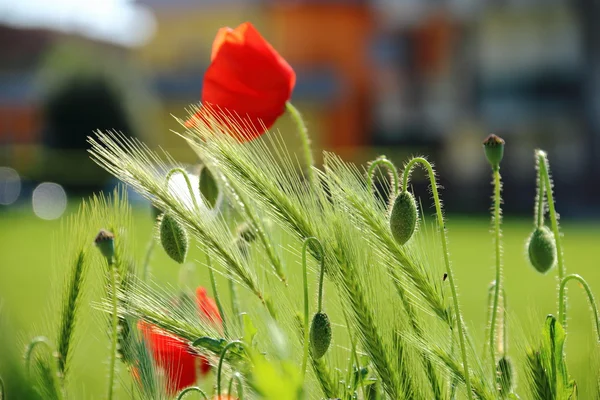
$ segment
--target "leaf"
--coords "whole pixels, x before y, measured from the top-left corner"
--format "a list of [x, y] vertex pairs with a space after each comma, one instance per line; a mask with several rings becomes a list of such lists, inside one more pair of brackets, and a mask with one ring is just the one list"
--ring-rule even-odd
[[201, 337], [197, 339], [191, 344], [195, 347], [201, 347], [211, 351], [218, 354], [222, 352], [223, 348], [227, 345], [227, 341], [224, 339], [216, 339], [209, 337]]
[[244, 329], [243, 342], [252, 347], [254, 338], [257, 333], [257, 330], [253, 324], [252, 320], [251, 319], [247, 313], [243, 313], [243, 331]]
[[536, 399], [545, 400], [572, 400], [576, 399], [576, 385], [573, 379], [570, 378], [564, 358], [564, 345], [566, 334], [563, 328], [553, 315], [549, 315], [546, 319], [542, 335], [542, 340], [538, 351], [530, 350], [527, 355], [527, 362], [530, 369], [530, 374], [529, 378]]
[[218, 197], [219, 193], [219, 189], [216, 181], [210, 170], [206, 166], [201, 169], [199, 179], [199, 188], [202, 195], [206, 201], [207, 205], [211, 208], [215, 207]]

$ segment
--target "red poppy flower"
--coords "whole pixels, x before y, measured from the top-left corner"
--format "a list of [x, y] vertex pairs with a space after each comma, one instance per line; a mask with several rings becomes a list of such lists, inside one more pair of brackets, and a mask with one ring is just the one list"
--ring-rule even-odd
[[278, 117], [284, 114], [286, 103], [290, 98], [295, 84], [296, 76], [292, 68], [258, 32], [248, 21], [234, 29], [222, 27], [218, 32], [212, 47], [211, 63], [204, 77], [201, 99], [203, 109], [185, 124], [189, 127], [194, 126], [198, 120], [206, 120], [208, 114], [226, 126], [237, 126], [237, 129], [230, 129], [232, 135], [242, 141], [251, 140], [261, 135], [274, 124]]
[[[195, 352], [185, 340], [169, 333], [155, 326], [144, 321], [138, 321], [138, 327], [148, 345], [153, 357], [156, 366], [164, 371], [168, 393], [173, 394], [184, 388], [191, 386], [195, 383], [198, 377], [198, 373], [202, 376], [207, 374], [211, 368], [207, 359]], [[214, 301], [206, 294], [206, 289], [199, 287], [196, 291], [200, 318], [204, 318], [218, 326], [222, 326], [222, 320]], [[138, 372], [134, 370], [134, 376]]]

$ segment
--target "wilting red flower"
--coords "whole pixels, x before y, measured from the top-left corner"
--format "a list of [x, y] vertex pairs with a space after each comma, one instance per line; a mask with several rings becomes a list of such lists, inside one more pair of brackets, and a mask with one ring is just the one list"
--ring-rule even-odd
[[[156, 366], [163, 370], [166, 378], [167, 391], [172, 394], [192, 385], [196, 382], [198, 375], [206, 375], [210, 370], [210, 364], [205, 357], [196, 353], [186, 341], [144, 321], [138, 321], [138, 327], [148, 345], [153, 357]], [[196, 289], [196, 299], [200, 316], [220, 327], [223, 322], [213, 299], [209, 298], [203, 286]], [[134, 370], [134, 376], [138, 372]]]
[[234, 29], [226, 27], [219, 30], [213, 43], [211, 59], [211, 63], [204, 77], [201, 99], [203, 109], [185, 124], [189, 127], [193, 126], [200, 120], [206, 120], [207, 112], [226, 126], [237, 125], [242, 128], [243, 133], [236, 129], [231, 129], [233, 135], [241, 141], [254, 139], [264, 133], [264, 128], [269, 129], [284, 112], [286, 103], [290, 99], [296, 80], [295, 71], [259, 33], [250, 22], [246, 22]]

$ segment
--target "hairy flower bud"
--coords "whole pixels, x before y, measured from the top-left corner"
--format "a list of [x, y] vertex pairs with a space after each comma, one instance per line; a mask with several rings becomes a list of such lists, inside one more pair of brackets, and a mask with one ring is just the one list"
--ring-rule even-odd
[[400, 244], [405, 244], [412, 236], [415, 230], [418, 215], [416, 203], [414, 196], [409, 191], [401, 191], [394, 201], [392, 208], [389, 222], [391, 231], [396, 241]]
[[547, 273], [554, 265], [556, 260], [556, 245], [554, 236], [551, 230], [545, 226], [535, 228], [528, 241], [528, 254], [531, 265], [539, 272], [543, 274]]
[[182, 225], [169, 214], [165, 213], [160, 220], [159, 233], [162, 246], [167, 254], [175, 261], [181, 264], [185, 261], [189, 245], [189, 241], [187, 233]]
[[219, 188], [217, 183], [213, 175], [209, 169], [205, 166], [200, 170], [199, 181], [199, 188], [202, 195], [206, 201], [208, 207], [213, 208], [215, 207], [219, 194]]
[[513, 368], [511, 360], [507, 356], [503, 356], [499, 361], [496, 369], [497, 379], [497, 385], [502, 399], [506, 397], [512, 392], [513, 388], [514, 379], [513, 378]]
[[327, 314], [323, 312], [319, 312], [314, 315], [310, 329], [310, 343], [312, 354], [315, 359], [321, 358], [327, 351], [331, 343], [332, 333], [331, 325]]
[[115, 254], [114, 235], [113, 233], [105, 229], [101, 229], [97, 235], [94, 242], [103, 255], [107, 260], [110, 265]]
[[483, 145], [486, 157], [488, 161], [494, 170], [499, 168], [500, 163], [502, 160], [504, 152], [504, 147], [505, 141], [501, 138], [493, 134], [491, 134], [484, 140]]

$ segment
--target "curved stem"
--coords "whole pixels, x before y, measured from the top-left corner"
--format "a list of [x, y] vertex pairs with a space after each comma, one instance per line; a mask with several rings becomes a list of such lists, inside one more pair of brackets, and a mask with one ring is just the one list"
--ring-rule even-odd
[[496, 348], [495, 344], [496, 336], [496, 324], [499, 302], [499, 297], [502, 286], [501, 246], [500, 239], [501, 233], [500, 226], [501, 210], [500, 212], [501, 190], [501, 180], [499, 168], [495, 168], [493, 172], [494, 180], [494, 215], [495, 249], [496, 272], [490, 323], [489, 342], [489, 348], [493, 373], [496, 374]]
[[25, 369], [27, 373], [29, 373], [31, 358], [33, 354], [34, 349], [40, 344], [45, 345], [52, 355], [54, 350], [50, 341], [47, 337], [43, 336], [38, 336], [33, 338], [30, 342], [27, 347], [24, 355], [25, 363]]
[[391, 174], [392, 178], [392, 184], [393, 194], [396, 195], [398, 194], [399, 184], [399, 179], [396, 167], [391, 161], [383, 157], [381, 157], [371, 163], [368, 169], [368, 175], [370, 187], [371, 191], [373, 191], [374, 185], [373, 180], [373, 176], [376, 168], [381, 166], [385, 166]]
[[303, 379], [305, 375], [309, 351], [309, 304], [308, 287], [307, 266], [306, 253], [307, 255], [308, 245], [312, 242], [318, 244], [321, 255], [321, 277], [319, 293], [319, 310], [321, 305], [320, 306], [323, 273], [324, 269], [324, 254], [322, 246], [319, 240], [313, 237], [305, 238], [302, 249], [303, 286], [304, 292], [304, 343], [303, 350], [302, 369], [301, 371]]
[[307, 167], [307, 176], [309, 181], [311, 185], [316, 183], [316, 177], [313, 168], [315, 164], [310, 145], [310, 140], [307, 128], [301, 115], [299, 111], [288, 101], [286, 104], [287, 109], [290, 113], [296, 124], [298, 131], [299, 136], [301, 140], [305, 160]]
[[236, 381], [237, 383], [237, 392], [238, 400], [243, 400], [244, 396], [243, 387], [243, 383], [239, 374], [235, 373], [231, 378], [229, 383], [228, 394], [231, 397], [233, 389], [233, 382]]
[[177, 397], [177, 400], [181, 400], [186, 394], [193, 391], [197, 392], [201, 394], [205, 400], [207, 400], [209, 399], [205, 392], [201, 389], [199, 387], [193, 386], [182, 390]]
[[220, 297], [217, 290], [216, 281], [209, 256], [206, 252], [206, 257], [208, 261], [209, 269], [209, 276], [214, 297], [217, 308], [221, 317], [224, 337], [228, 337], [226, 320]]
[[600, 318], [594, 296], [592, 291], [588, 284], [583, 277], [577, 274], [570, 274], [563, 279], [560, 284], [559, 288], [560, 296], [563, 296], [565, 291], [566, 285], [570, 280], [575, 280], [579, 282], [583, 287], [586, 293], [591, 307], [594, 315], [593, 316], [599, 343], [600, 341]]
[[[321, 249], [321, 254], [320, 273], [319, 277], [318, 296], [318, 304], [317, 311], [319, 314], [322, 310], [323, 289], [324, 277], [324, 273], [325, 269], [324, 264], [324, 258], [322, 248]], [[320, 243], [319, 241], [319, 246], [321, 246]]]
[[217, 397], [221, 397], [221, 385], [222, 367], [223, 361], [228, 350], [234, 346], [237, 346], [235, 345], [242, 347], [245, 351], [245, 346], [243, 342], [238, 340], [236, 340], [227, 344], [223, 349], [220, 356], [218, 365], [217, 374]]
[[117, 295], [117, 268], [115, 263], [109, 263], [109, 267], [111, 272], [111, 285], [112, 291], [111, 295], [112, 299], [112, 311], [111, 340], [111, 351], [109, 365], [108, 390], [107, 399], [111, 400], [113, 396], [113, 390], [117, 351], [118, 334]]
[[[558, 276], [559, 282], [562, 282], [566, 273], [566, 269], [564, 265], [563, 255], [561, 245], [560, 234], [553, 196], [552, 184], [550, 179], [548, 162], [546, 153], [540, 150], [536, 150], [536, 155], [538, 159], [540, 178], [544, 180], [551, 224], [554, 236], [556, 246], [557, 256]], [[566, 316], [566, 290], [559, 290], [558, 309], [559, 321], [566, 331], [567, 314]]]
[[142, 267], [142, 282], [146, 282], [149, 274], [150, 262], [151, 257], [155, 247], [156, 241], [154, 234], [150, 239], [145, 255], [144, 260]]
[[541, 174], [538, 169], [538, 186], [536, 207], [536, 227], [541, 228], [544, 224], [544, 206], [545, 186], [543, 178]]
[[410, 160], [405, 169], [403, 177], [403, 190], [406, 190], [408, 179], [412, 169], [415, 164], [419, 163], [427, 170], [431, 185], [431, 188], [435, 204], [443, 251], [445, 265], [449, 283], [451, 289], [453, 300], [454, 310], [457, 317], [457, 324], [464, 372], [465, 382], [468, 398], [472, 400], [473, 396], [471, 385], [466, 346], [465, 330], [453, 274], [450, 263], [446, 235], [446, 229], [437, 187], [437, 183], [435, 173], [430, 163], [425, 159], [421, 157], [417, 157]]
[[193, 190], [188, 174], [184, 169], [180, 168], [175, 168], [171, 170], [170, 170], [165, 179], [168, 189], [168, 184], [171, 177], [173, 174], [178, 173], [182, 174], [186, 182], [190, 196], [191, 196], [195, 211], [196, 210], [200, 209], [199, 208], [196, 197]]

